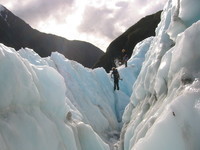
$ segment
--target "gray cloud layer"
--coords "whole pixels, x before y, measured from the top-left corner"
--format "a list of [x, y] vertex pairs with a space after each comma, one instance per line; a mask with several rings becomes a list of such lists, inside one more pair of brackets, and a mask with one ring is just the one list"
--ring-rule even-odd
[[83, 15], [83, 20], [80, 25], [79, 27], [79, 31], [81, 32], [92, 33], [102, 36], [106, 36], [110, 38], [114, 38], [116, 36], [115, 33], [116, 32], [117, 32], [114, 28], [114, 23], [115, 23], [117, 19], [112, 16], [113, 12], [114, 14], [113, 10], [106, 8], [107, 7], [102, 8], [98, 8], [98, 9], [94, 7], [88, 6], [88, 8], [87, 6]]
[[[45, 20], [51, 17], [60, 22], [62, 21], [64, 17], [62, 16], [69, 14], [73, 7], [70, 7], [73, 5], [74, 1], [75, 0], [31, 0], [27, 1], [21, 0], [14, 0], [13, 3], [15, 7], [14, 8], [12, 11], [13, 12], [18, 16], [26, 21], [31, 24], [35, 24], [40, 20]], [[3, 1], [8, 1], [6, 0], [5, 0]]]
[[100, 8], [88, 6], [85, 10], [83, 17], [83, 21], [81, 23], [79, 27], [79, 32], [91, 33], [102, 36], [105, 36], [110, 39], [116, 38], [117, 36], [123, 32], [125, 32], [120, 29], [120, 27], [126, 29], [131, 26], [135, 23], [141, 18], [147, 15], [149, 15], [158, 11], [162, 9], [161, 4], [154, 5], [154, 7], [150, 9], [147, 9], [145, 14], [140, 14], [139, 10], [145, 6], [145, 4], [149, 4], [153, 0], [138, 0], [138, 2], [133, 3], [133, 1], [126, 1], [116, 2], [115, 5], [118, 9], [110, 9], [105, 6]]

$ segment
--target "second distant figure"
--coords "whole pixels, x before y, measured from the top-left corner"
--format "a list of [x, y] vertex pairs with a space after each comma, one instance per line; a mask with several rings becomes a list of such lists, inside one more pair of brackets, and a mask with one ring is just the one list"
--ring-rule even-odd
[[126, 65], [124, 66], [127, 67], [128, 55], [125, 49], [122, 49], [122, 63]]
[[120, 76], [118, 70], [114, 67], [113, 66], [111, 74], [111, 78], [114, 78], [114, 92], [116, 89], [119, 90], [119, 84]]

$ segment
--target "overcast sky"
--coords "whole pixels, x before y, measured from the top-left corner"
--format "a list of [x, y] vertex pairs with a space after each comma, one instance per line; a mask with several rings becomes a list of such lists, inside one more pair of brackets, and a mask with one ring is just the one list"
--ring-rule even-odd
[[89, 42], [95, 45], [105, 51], [107, 47], [110, 43], [113, 40], [144, 16], [152, 14], [162, 9], [167, 0], [0, 0], [0, 4], [4, 5], [8, 9], [13, 12], [16, 16], [20, 17], [34, 28], [42, 32], [50, 33], [58, 35], [64, 37], [69, 40], [81, 40]]

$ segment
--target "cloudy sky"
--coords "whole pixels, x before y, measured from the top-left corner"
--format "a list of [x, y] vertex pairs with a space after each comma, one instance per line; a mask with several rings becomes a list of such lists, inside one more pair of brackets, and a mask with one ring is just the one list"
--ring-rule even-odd
[[69, 40], [81, 40], [89, 42], [95, 45], [105, 51], [110, 42], [143, 17], [147, 15], [152, 14], [162, 9], [167, 0], [0, 0], [0, 4], [4, 5], [8, 9], [16, 15], [21, 18], [29, 24], [34, 28], [42, 32], [50, 33], [58, 35], [64, 37]]

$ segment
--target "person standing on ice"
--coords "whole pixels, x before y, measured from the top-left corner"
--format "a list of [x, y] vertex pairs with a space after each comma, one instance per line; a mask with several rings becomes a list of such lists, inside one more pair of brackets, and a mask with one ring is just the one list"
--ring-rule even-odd
[[127, 67], [128, 55], [125, 49], [122, 49], [122, 63], [126, 65], [124, 66]]
[[111, 78], [114, 78], [114, 92], [116, 89], [116, 87], [118, 91], [119, 89], [119, 82], [120, 76], [118, 70], [114, 67], [113, 66], [111, 74]]

